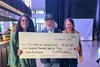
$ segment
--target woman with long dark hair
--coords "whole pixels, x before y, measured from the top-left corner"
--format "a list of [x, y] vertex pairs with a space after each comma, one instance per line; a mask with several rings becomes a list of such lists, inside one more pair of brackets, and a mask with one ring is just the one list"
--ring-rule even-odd
[[35, 28], [32, 20], [28, 15], [22, 15], [19, 20], [17, 24], [17, 25], [15, 33], [13, 33], [10, 41], [10, 44], [9, 49], [10, 49], [9, 53], [10, 51], [9, 56], [9, 60], [8, 64], [12, 67], [36, 67], [36, 60], [34, 59], [20, 59], [18, 55], [19, 43], [19, 39], [18, 41], [19, 37], [18, 39], [19, 32], [35, 32]]

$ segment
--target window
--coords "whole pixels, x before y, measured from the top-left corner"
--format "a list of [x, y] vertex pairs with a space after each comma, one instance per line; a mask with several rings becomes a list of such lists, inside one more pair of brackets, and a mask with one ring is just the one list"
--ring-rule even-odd
[[36, 10], [35, 12], [33, 9], [32, 14], [36, 14]]
[[39, 33], [44, 27], [44, 18], [36, 18], [36, 29]]
[[44, 14], [44, 11], [40, 10], [42, 11], [38, 10], [37, 9], [36, 14]]
[[32, 10], [32, 14], [45, 14], [45, 11], [43, 10]]
[[44, 18], [36, 18], [36, 23], [44, 23]]
[[45, 11], [43, 10], [33, 10], [32, 13], [33, 18], [32, 18], [37, 31], [38, 32], [39, 32], [44, 28], [44, 24], [45, 20], [44, 22]]

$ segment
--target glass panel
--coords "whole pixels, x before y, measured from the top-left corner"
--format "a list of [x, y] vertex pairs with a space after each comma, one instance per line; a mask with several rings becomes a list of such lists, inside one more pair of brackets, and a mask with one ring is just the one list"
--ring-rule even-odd
[[35, 14], [37, 12], [34, 10], [32, 10], [32, 14]]
[[41, 32], [44, 27], [44, 23], [38, 23], [36, 24], [37, 30], [37, 32]]
[[36, 18], [36, 23], [44, 23], [44, 21], [45, 23], [44, 18]]

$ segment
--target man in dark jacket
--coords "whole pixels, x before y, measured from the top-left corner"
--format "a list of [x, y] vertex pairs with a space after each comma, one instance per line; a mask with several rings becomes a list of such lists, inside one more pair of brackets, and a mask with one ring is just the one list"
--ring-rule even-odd
[[[46, 28], [45, 28], [40, 32], [47, 33], [61, 33], [61, 31], [55, 27], [55, 22], [53, 14], [47, 14], [45, 18], [45, 24]], [[44, 67], [60, 67], [60, 59], [56, 58], [43, 58], [42, 60], [41, 58], [41, 63], [45, 64], [44, 65]]]

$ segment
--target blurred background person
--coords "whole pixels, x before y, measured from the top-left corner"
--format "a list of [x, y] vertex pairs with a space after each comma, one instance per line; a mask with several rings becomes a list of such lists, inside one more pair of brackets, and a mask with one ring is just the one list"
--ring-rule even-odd
[[12, 33], [16, 31], [17, 24], [15, 23], [13, 23], [12, 29]]
[[10, 40], [11, 32], [10, 26], [9, 25], [6, 29], [8, 30], [4, 32], [6, 33], [3, 35], [3, 40], [6, 41]]

